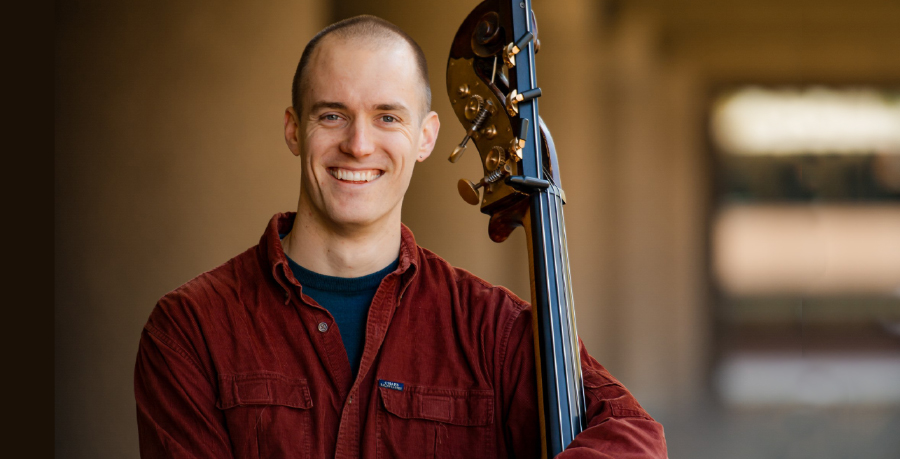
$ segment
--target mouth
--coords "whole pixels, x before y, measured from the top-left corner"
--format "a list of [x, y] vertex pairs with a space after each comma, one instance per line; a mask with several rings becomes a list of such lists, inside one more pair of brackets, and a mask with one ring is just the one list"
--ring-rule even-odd
[[383, 171], [378, 169], [356, 170], [352, 170], [335, 167], [331, 167], [327, 170], [333, 177], [343, 182], [358, 183], [367, 183], [377, 179], [383, 175]]

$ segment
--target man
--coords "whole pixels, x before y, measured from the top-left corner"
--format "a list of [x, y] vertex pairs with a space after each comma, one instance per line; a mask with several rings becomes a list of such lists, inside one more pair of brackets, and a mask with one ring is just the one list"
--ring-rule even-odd
[[[293, 102], [285, 114], [285, 138], [290, 151], [302, 161], [301, 191], [296, 214], [275, 215], [258, 245], [160, 299], [143, 332], [136, 367], [135, 384], [141, 451], [143, 458], [396, 457], [540, 457], [540, 442], [530, 306], [502, 287], [494, 287], [417, 246], [411, 232], [400, 223], [402, 201], [416, 163], [429, 157], [439, 132], [438, 115], [431, 110], [425, 57], [416, 43], [391, 23], [364, 15], [328, 26], [306, 46], [295, 76]], [[666, 457], [662, 427], [581, 347], [590, 425], [561, 457]]]

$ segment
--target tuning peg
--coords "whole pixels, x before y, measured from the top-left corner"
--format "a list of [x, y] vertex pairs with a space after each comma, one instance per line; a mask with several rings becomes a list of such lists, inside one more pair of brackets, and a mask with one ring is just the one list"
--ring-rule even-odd
[[472, 181], [465, 179], [460, 179], [458, 182], [458, 191], [463, 200], [472, 205], [477, 205], [480, 201], [478, 189], [495, 182], [511, 172], [508, 167], [501, 167], [490, 174], [484, 177], [477, 183], [473, 183]]
[[534, 39], [534, 35], [530, 32], [526, 32], [518, 41], [509, 43], [504, 49], [503, 58], [508, 68], [512, 68], [516, 65], [515, 56], [525, 48], [529, 42], [530, 42]]
[[487, 117], [490, 116], [490, 110], [486, 107], [482, 106], [462, 141], [454, 150], [451, 154], [448, 159], [451, 163], [455, 163], [461, 157], [467, 146], [467, 143], [484, 122]]
[[535, 98], [541, 96], [542, 92], [540, 88], [534, 88], [519, 94], [515, 88], [507, 95], [506, 108], [511, 117], [518, 115], [518, 104]]
[[478, 189], [485, 185], [484, 184], [483, 180], [476, 184], [467, 179], [460, 179], [458, 182], [458, 192], [464, 201], [472, 205], [477, 205], [480, 200]]
[[492, 172], [506, 163], [508, 156], [507, 150], [500, 146], [494, 146], [488, 153], [485, 158], [484, 163], [486, 170], [490, 171]]
[[510, 156], [514, 158], [517, 161], [523, 159], [523, 155], [522, 150], [525, 146], [527, 140], [529, 121], [527, 118], [521, 120], [519, 135], [511, 140], [509, 150]]
[[455, 163], [461, 157], [467, 146], [470, 136], [466, 135], [463, 140], [454, 150], [451, 154], [448, 159], [451, 163]]

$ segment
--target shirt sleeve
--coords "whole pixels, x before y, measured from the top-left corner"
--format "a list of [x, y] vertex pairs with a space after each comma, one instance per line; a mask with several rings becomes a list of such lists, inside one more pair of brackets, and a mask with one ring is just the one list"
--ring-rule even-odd
[[[639, 404], [632, 394], [601, 365], [587, 353], [583, 343], [579, 338], [579, 346], [585, 392], [587, 426], [561, 454], [557, 455], [557, 459], [622, 459], [667, 458], [667, 449], [662, 425], [655, 421]], [[503, 386], [505, 391], [513, 391], [502, 396], [505, 404], [504, 416], [506, 441], [513, 456], [518, 458], [539, 457], [541, 448], [539, 427], [537, 422], [538, 410], [536, 404], [537, 386], [534, 359], [534, 341], [529, 308], [519, 316], [510, 338], [508, 361], [505, 367]]]
[[204, 458], [229, 458], [233, 457], [224, 416], [216, 407], [216, 391], [213, 383], [188, 345], [173, 337], [180, 335], [172, 323], [170, 314], [161, 314], [159, 304], [142, 332], [136, 363], [134, 383], [141, 458], [146, 459], [169, 458], [199, 459]]

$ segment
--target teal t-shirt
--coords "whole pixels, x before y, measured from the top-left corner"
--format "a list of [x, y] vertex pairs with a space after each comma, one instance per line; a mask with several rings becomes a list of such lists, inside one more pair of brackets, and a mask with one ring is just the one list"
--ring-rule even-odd
[[380, 271], [365, 276], [354, 278], [347, 278], [328, 276], [313, 272], [301, 266], [288, 257], [289, 265], [295, 277], [301, 285], [303, 293], [309, 296], [332, 315], [338, 327], [351, 367], [353, 376], [357, 374], [365, 342], [365, 332], [368, 310], [372, 300], [383, 278], [396, 269], [399, 262], [399, 258]]

